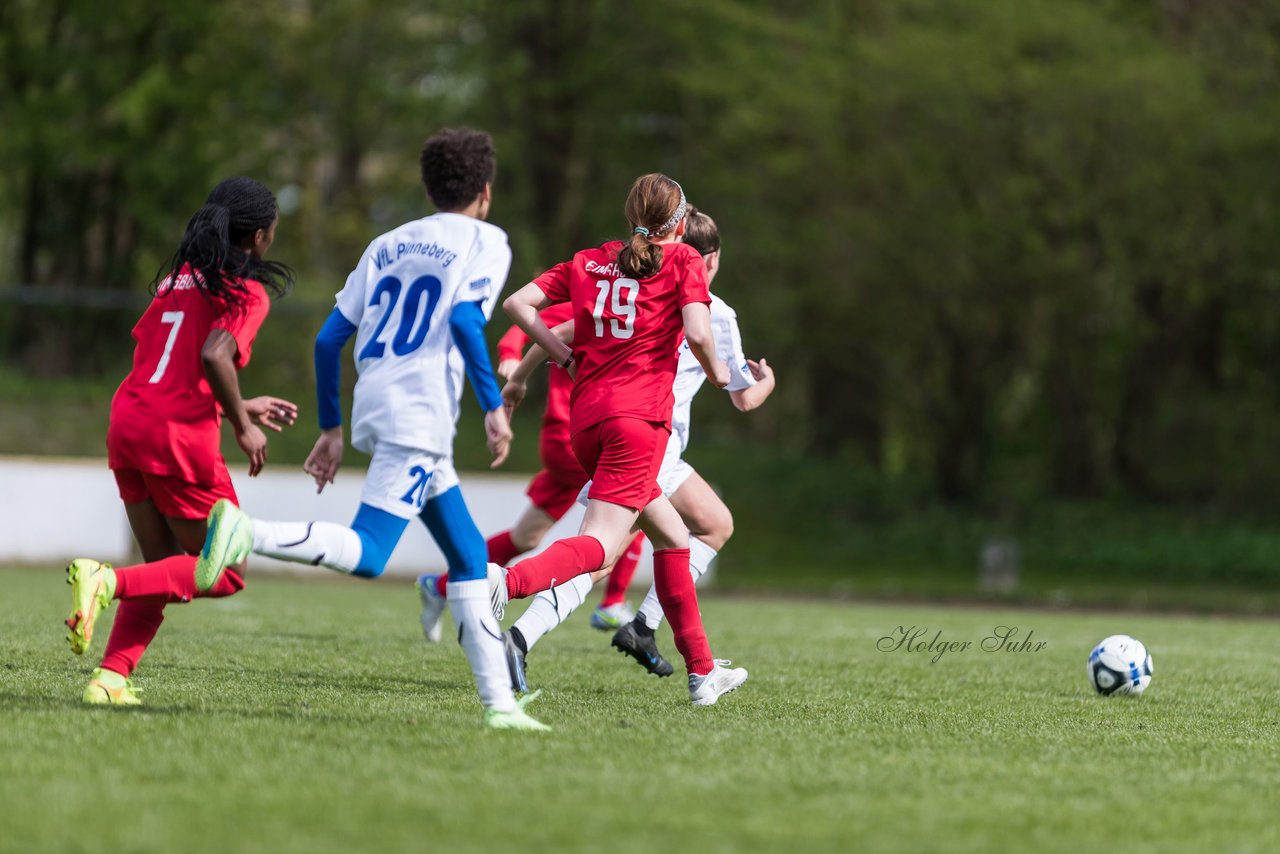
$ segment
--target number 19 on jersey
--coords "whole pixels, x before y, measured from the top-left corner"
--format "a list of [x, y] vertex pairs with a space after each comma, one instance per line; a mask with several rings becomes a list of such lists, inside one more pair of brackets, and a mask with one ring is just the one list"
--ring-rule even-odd
[[592, 311], [596, 338], [605, 337], [606, 325], [605, 311], [607, 306], [611, 316], [607, 318], [609, 332], [614, 339], [629, 339], [633, 336], [636, 313], [635, 305], [640, 285], [636, 279], [623, 277], [612, 281], [602, 279], [597, 281], [598, 295]]

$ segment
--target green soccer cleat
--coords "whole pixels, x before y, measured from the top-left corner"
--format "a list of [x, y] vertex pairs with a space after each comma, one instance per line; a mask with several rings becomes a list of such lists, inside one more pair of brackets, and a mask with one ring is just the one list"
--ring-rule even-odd
[[82, 702], [89, 705], [131, 706], [142, 704], [130, 680], [119, 673], [101, 668], [96, 668], [92, 674], [91, 679], [82, 696]]
[[591, 627], [601, 631], [614, 631], [633, 621], [636, 615], [625, 602], [607, 606], [597, 606], [590, 618]]
[[252, 520], [228, 499], [221, 499], [213, 506], [207, 521], [207, 532], [204, 544], [196, 562], [195, 575], [196, 587], [202, 592], [207, 592], [218, 582], [226, 568], [238, 564], [249, 556], [253, 545]]
[[109, 564], [105, 564], [89, 559], [75, 559], [67, 567], [67, 582], [72, 588], [73, 609], [65, 622], [68, 628], [67, 640], [73, 653], [79, 656], [89, 649], [96, 620], [102, 611], [108, 608], [115, 594], [117, 583], [116, 575]]
[[517, 709], [509, 712], [492, 709], [486, 710], [484, 717], [484, 724], [487, 728], [503, 730], [550, 731], [550, 727], [530, 717], [525, 711], [525, 707], [542, 694], [540, 689], [516, 700]]

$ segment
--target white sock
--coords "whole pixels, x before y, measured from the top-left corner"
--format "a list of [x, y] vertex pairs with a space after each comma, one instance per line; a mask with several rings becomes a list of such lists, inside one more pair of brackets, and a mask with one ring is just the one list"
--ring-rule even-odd
[[592, 586], [591, 573], [584, 573], [563, 584], [537, 594], [524, 613], [514, 625], [526, 642], [526, 650], [531, 650], [538, 640], [565, 620], [577, 608], [583, 604]]
[[358, 535], [349, 527], [329, 522], [278, 522], [253, 519], [253, 551], [260, 555], [293, 562], [320, 565], [336, 571], [351, 573], [358, 567], [362, 554], [362, 544]]
[[446, 589], [448, 607], [459, 630], [459, 642], [470, 664], [484, 708], [507, 712], [516, 710], [515, 698], [512, 691], [501, 636], [501, 630], [493, 615], [488, 584], [484, 579], [456, 582], [447, 582]]
[[[690, 537], [690, 572], [695, 585], [704, 575], [718, 552], [697, 537]], [[657, 595], [656, 585], [652, 585], [637, 613], [643, 616], [645, 625], [655, 630], [660, 626], [665, 617]]]

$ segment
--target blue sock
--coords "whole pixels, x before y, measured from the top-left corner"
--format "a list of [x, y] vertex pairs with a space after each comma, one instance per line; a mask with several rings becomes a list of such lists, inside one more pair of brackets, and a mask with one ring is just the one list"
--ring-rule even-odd
[[486, 577], [488, 559], [485, 541], [469, 513], [459, 487], [455, 486], [444, 493], [429, 500], [419, 515], [447, 559], [450, 582], [457, 582], [482, 579]]
[[363, 550], [359, 564], [352, 574], [370, 578], [381, 575], [390, 556], [407, 526], [408, 521], [385, 511], [362, 503], [351, 526], [360, 538]]

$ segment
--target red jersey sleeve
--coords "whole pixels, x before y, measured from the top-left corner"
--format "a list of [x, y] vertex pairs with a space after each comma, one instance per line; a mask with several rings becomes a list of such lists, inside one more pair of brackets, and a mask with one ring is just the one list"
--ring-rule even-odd
[[562, 303], [570, 300], [570, 293], [569, 286], [571, 270], [571, 262], [561, 262], [534, 279], [533, 284], [538, 286], [552, 303]]
[[710, 296], [705, 265], [700, 255], [693, 248], [683, 244], [675, 244], [674, 268], [678, 298], [678, 303], [681, 308], [688, 304], [701, 302], [710, 305]]
[[214, 318], [211, 329], [224, 329], [232, 335], [236, 341], [238, 350], [235, 361], [237, 369], [243, 368], [249, 363], [255, 338], [270, 309], [270, 300], [262, 285], [254, 281], [246, 282], [247, 291], [237, 304], [230, 304], [218, 311]]
[[[513, 325], [500, 339], [497, 346], [499, 361], [522, 359], [529, 339], [520, 327]], [[554, 304], [540, 312], [540, 317], [549, 328], [553, 328], [573, 318], [573, 305], [569, 302]]]
[[499, 340], [497, 347], [499, 361], [520, 360], [523, 355], [523, 350], [529, 339], [518, 325], [513, 325]]

